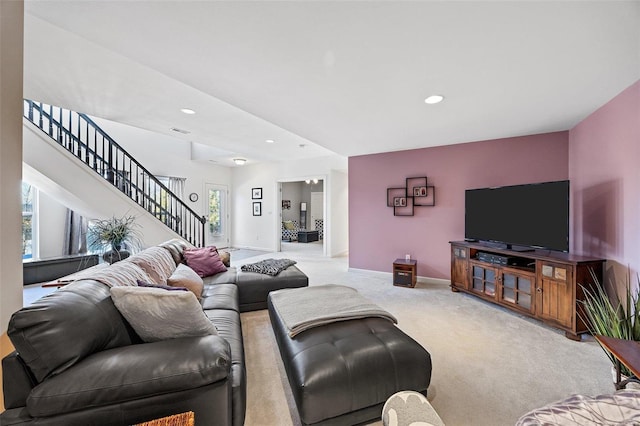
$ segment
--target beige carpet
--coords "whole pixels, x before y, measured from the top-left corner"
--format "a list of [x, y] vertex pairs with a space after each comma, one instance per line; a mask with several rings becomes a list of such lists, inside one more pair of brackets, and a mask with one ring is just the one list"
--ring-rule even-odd
[[[609, 362], [599, 346], [589, 338], [582, 342], [575, 342], [565, 338], [562, 332], [462, 293], [452, 293], [445, 284], [420, 282], [414, 289], [395, 287], [391, 284], [391, 274], [348, 270], [347, 258], [329, 259], [314, 255], [310, 252], [299, 253], [292, 251], [244, 259], [243, 264], [269, 257], [287, 257], [298, 261], [298, 265], [310, 278], [310, 285], [336, 283], [351, 286], [398, 317], [400, 328], [426, 348], [432, 356], [433, 372], [428, 398], [447, 426], [485, 425], [490, 426], [513, 425], [520, 416], [529, 410], [576, 393], [591, 395], [613, 392]], [[300, 424], [266, 311], [258, 311], [242, 314], [248, 376], [248, 393], [247, 426], [268, 425], [286, 426]]]

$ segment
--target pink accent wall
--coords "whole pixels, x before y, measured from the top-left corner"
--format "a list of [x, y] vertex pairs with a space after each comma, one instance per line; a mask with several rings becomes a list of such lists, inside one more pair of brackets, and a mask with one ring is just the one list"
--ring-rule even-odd
[[[391, 272], [392, 262], [408, 253], [418, 261], [418, 276], [446, 279], [450, 278], [450, 241], [464, 239], [464, 189], [561, 180], [568, 179], [568, 131], [560, 132], [387, 153], [349, 157], [349, 264], [353, 268]], [[436, 207], [416, 207], [414, 217], [393, 217], [393, 208], [386, 206], [387, 187], [405, 186], [405, 177], [428, 176], [428, 183], [436, 187]]]
[[[640, 270], [640, 79], [569, 131], [569, 175], [572, 187], [572, 230], [571, 235], [572, 249], [575, 253], [599, 256], [609, 259], [608, 270], [616, 263], [623, 267], [631, 266], [634, 271]], [[632, 282], [637, 282], [634, 275]]]

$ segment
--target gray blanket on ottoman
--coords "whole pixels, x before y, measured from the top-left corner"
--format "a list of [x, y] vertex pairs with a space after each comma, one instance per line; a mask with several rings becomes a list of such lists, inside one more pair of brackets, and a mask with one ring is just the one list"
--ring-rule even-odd
[[327, 285], [306, 287], [302, 288], [278, 290], [270, 293], [273, 306], [289, 331], [287, 332], [291, 338], [308, 329], [335, 322], [371, 317], [383, 318], [397, 324], [396, 318], [391, 314], [370, 301], [361, 295], [351, 287], [329, 284]]

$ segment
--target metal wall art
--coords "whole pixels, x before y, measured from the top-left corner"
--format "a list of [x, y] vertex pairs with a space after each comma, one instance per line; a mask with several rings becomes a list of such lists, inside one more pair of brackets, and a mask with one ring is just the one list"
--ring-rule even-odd
[[387, 188], [387, 207], [393, 207], [394, 216], [414, 216], [414, 207], [428, 207], [435, 206], [435, 187], [432, 185], [428, 185], [428, 181], [426, 176], [422, 177], [410, 177], [406, 178], [405, 187], [393, 187]]

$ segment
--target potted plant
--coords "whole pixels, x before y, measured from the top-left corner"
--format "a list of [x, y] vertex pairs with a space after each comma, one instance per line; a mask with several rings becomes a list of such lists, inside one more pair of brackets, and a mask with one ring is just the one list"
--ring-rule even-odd
[[108, 250], [103, 254], [103, 258], [106, 262], [111, 263], [124, 259], [130, 255], [129, 250], [136, 250], [140, 248], [142, 244], [138, 225], [134, 216], [128, 215], [119, 218], [114, 216], [112, 218], [100, 220], [95, 220], [90, 224], [88, 232], [88, 246], [93, 251], [99, 251]]
[[[609, 296], [592, 271], [592, 275], [595, 285], [590, 289], [583, 286], [585, 296], [583, 302], [585, 321], [591, 333], [620, 339], [640, 341], [640, 278], [638, 278], [638, 285], [632, 290], [630, 283], [630, 273], [624, 285], [625, 290], [622, 295], [616, 294], [614, 300]], [[603, 347], [613, 366], [615, 366], [615, 357]], [[621, 373], [628, 377], [632, 373], [622, 364]]]

